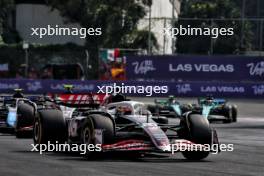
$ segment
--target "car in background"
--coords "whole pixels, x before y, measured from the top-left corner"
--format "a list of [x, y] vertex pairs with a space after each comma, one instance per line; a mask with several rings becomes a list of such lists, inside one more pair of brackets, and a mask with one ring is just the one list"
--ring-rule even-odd
[[33, 101], [36, 97], [37, 96], [25, 97], [22, 93], [22, 89], [15, 89], [15, 93], [13, 95], [9, 96], [1, 96], [0, 99], [0, 132], [13, 133], [15, 133], [16, 137], [19, 138], [31, 136], [33, 129], [34, 115], [36, 107], [37, 106]]
[[221, 121], [225, 123], [237, 122], [237, 117], [238, 113], [237, 106], [233, 104], [228, 103], [228, 101], [224, 99], [214, 98], [212, 96], [208, 96], [203, 98], [198, 98], [198, 104], [192, 104], [190, 107], [191, 110], [194, 110], [199, 112], [200, 113], [210, 121]]
[[170, 96], [166, 99], [155, 99], [154, 103], [156, 104], [152, 105], [148, 105], [148, 110], [153, 114], [157, 114], [162, 116], [171, 117], [179, 117], [183, 114], [187, 112], [192, 111], [202, 115], [210, 121], [210, 122], [215, 121], [221, 121], [225, 123], [237, 122], [237, 117], [238, 113], [237, 106], [233, 104], [228, 103], [228, 101], [224, 99], [214, 98], [212, 96], [208, 95], [207, 97], [199, 98], [198, 97], [198, 102], [197, 104], [193, 103], [187, 104], [182, 104], [176, 100], [175, 96]]
[[178, 118], [182, 116], [185, 112], [189, 111], [189, 110], [188, 106], [184, 104], [180, 104], [176, 99], [174, 96], [170, 96], [166, 99], [155, 99], [154, 101], [154, 105], [151, 104], [147, 105], [148, 110], [152, 113], [152, 114], [157, 115], [168, 117], [178, 117]]

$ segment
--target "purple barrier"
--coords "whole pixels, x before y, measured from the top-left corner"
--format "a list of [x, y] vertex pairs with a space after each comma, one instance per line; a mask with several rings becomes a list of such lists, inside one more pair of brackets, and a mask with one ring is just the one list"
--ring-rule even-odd
[[25, 93], [33, 94], [54, 93], [60, 93], [64, 91], [63, 84], [73, 84], [75, 88], [76, 93], [98, 92], [100, 90], [99, 86], [113, 85], [115, 83], [120, 86], [140, 86], [145, 88], [150, 87], [154, 88], [156, 86], [162, 87], [163, 86], [167, 86], [168, 90], [164, 94], [156, 93], [149, 89], [142, 93], [138, 93], [131, 92], [126, 95], [133, 96], [143, 96], [150, 95], [149, 91], [152, 91], [151, 96], [164, 96], [173, 95], [183, 97], [191, 97], [204, 96], [208, 94], [211, 94], [217, 97], [259, 98], [264, 98], [264, 83], [231, 83], [209, 82], [158, 82], [160, 81], [150, 82], [128, 81], [122, 82], [100, 81], [78, 81], [74, 80], [70, 81], [44, 80], [12, 80], [5, 79], [0, 81], [0, 93], [12, 93], [14, 88], [23, 88]]
[[130, 80], [140, 79], [169, 80], [199, 81], [203, 81], [220, 80], [224, 81], [237, 82], [237, 80], [244, 81], [264, 81], [264, 58], [258, 57], [234, 56], [132, 56], [127, 58], [127, 78]]

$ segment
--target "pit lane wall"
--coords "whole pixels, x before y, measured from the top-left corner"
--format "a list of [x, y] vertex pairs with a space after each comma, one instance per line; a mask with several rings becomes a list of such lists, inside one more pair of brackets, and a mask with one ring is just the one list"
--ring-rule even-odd
[[[0, 79], [0, 94], [13, 93], [13, 89], [18, 88], [24, 89], [24, 93], [29, 94], [59, 93], [61, 93], [64, 91], [63, 84], [70, 84], [74, 85], [76, 93], [98, 92], [99, 90], [98, 86], [102, 87], [107, 85], [110, 86], [116, 83], [117, 85], [134, 86], [145, 86], [143, 87], [152, 86], [150, 87], [159, 86], [168, 86], [168, 92], [163, 94], [156, 94], [152, 91], [152, 96], [159, 97], [171, 95], [182, 97], [193, 97], [204, 96], [208, 94], [211, 94], [216, 97], [220, 97], [247, 98], [264, 98], [264, 82], [258, 83], [239, 83], [211, 82], [176, 82], [154, 81], [149, 82], [145, 81], [124, 81], [120, 82], [106, 81], [89, 81], [67, 80], [62, 81], [54, 80], [48, 80], [12, 79]], [[146, 96], [146, 92], [144, 93], [132, 93], [126, 95], [130, 96]]]

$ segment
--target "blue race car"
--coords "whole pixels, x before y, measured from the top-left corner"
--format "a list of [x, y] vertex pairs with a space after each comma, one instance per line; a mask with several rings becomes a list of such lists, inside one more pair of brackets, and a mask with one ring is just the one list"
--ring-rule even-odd
[[10, 95], [1, 96], [0, 99], [0, 132], [9, 133], [15, 133], [16, 137], [20, 138], [29, 136], [32, 134], [34, 118], [34, 107], [36, 107], [36, 105], [33, 101], [29, 100], [33, 97], [27, 97], [26, 99], [22, 93], [22, 89], [15, 89], [15, 93], [14, 94], [10, 96]]

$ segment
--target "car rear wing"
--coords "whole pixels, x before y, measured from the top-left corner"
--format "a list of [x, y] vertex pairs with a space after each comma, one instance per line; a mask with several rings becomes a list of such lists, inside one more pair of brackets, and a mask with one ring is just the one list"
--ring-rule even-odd
[[50, 94], [47, 96], [51, 98], [49, 99], [57, 104], [74, 107], [96, 107], [100, 106], [105, 99], [107, 95], [105, 94], [90, 93], [84, 94], [77, 94], [71, 93], [73, 94]]
[[[220, 98], [217, 98], [213, 99], [214, 104], [219, 105], [227, 103], [227, 100], [225, 99]], [[203, 104], [206, 100], [207, 99], [203, 97], [199, 97], [198, 99], [198, 103], [199, 105]]]
[[154, 102], [156, 104], [166, 104], [167, 102], [167, 100], [161, 99], [155, 99]]

